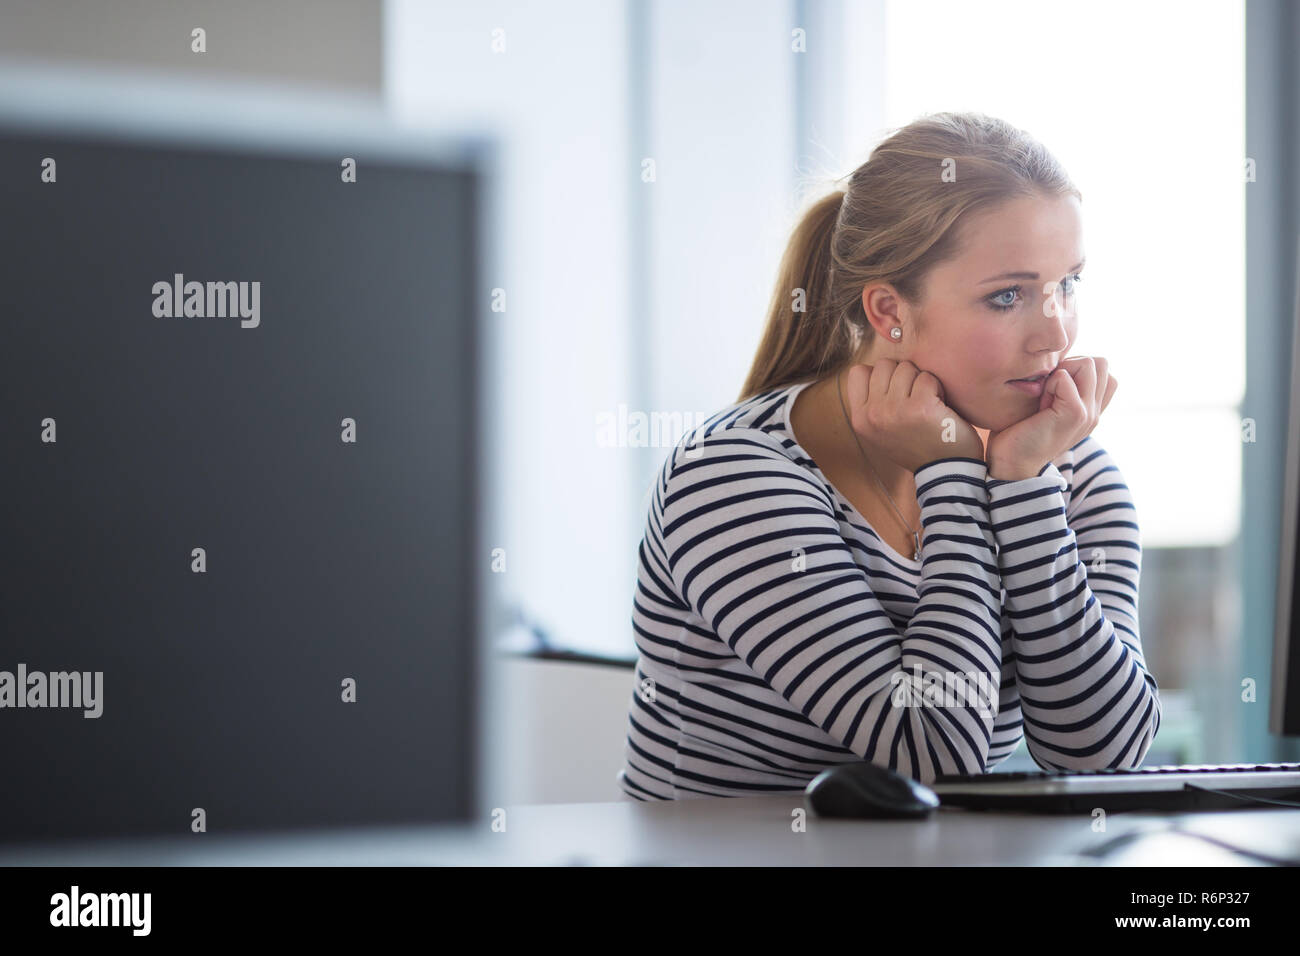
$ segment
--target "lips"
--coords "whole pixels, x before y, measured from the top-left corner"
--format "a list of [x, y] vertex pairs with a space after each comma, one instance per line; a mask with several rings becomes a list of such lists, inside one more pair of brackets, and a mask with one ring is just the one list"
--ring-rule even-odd
[[1011, 380], [1007, 384], [1016, 389], [1033, 396], [1041, 396], [1045, 388], [1044, 376], [1029, 380]]

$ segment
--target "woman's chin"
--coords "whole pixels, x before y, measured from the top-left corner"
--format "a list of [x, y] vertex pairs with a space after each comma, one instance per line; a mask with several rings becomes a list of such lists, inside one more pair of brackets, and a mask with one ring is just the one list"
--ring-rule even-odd
[[1035, 399], [1032, 407], [1018, 414], [1014, 411], [987, 409], [983, 409], [979, 412], [968, 415], [963, 414], [963, 418], [974, 427], [992, 432], [1002, 431], [1030, 417], [1037, 412], [1037, 400]]
[[1040, 401], [1038, 397], [1004, 385], [998, 395], [988, 397], [980, 390], [975, 401], [968, 403], [949, 394], [949, 406], [973, 427], [991, 432], [1004, 430], [1038, 413]]

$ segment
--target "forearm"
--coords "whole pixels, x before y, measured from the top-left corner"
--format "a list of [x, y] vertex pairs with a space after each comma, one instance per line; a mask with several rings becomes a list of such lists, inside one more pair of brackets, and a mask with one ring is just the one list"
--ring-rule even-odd
[[[1074, 770], [1138, 765], [1152, 741], [1159, 718], [1157, 688], [1145, 666], [1137, 636], [1136, 605], [1137, 538], [1135, 524], [1126, 532], [1122, 521], [1094, 522], [1094, 526], [1111, 525], [1102, 537], [1085, 535], [1100, 548], [1079, 540], [1066, 520], [1065, 479], [1051, 462], [1036, 476], [989, 480], [990, 509], [1006, 600], [1003, 611], [1009, 620], [1027, 741], [1040, 764]], [[1090, 574], [1098, 581], [1107, 581], [1103, 602], [1093, 590]]]

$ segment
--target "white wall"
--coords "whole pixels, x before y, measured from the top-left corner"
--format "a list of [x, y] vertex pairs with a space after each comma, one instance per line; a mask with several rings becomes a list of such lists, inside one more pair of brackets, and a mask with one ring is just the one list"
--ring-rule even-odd
[[[602, 447], [596, 423], [619, 410], [694, 422], [735, 400], [756, 348], [780, 257], [797, 211], [796, 72], [805, 61], [819, 83], [836, 82], [823, 62], [833, 55], [851, 61], [857, 52], [819, 5], [808, 13], [809, 54], [791, 49], [798, 5], [785, 0], [662, 0], [652, 3], [563, 0], [546, 3], [391, 0], [385, 23], [385, 90], [398, 121], [416, 126], [471, 125], [490, 129], [504, 145], [506, 227], [500, 269], [486, 284], [506, 292], [507, 308], [490, 334], [500, 343], [490, 375], [499, 383], [503, 436], [495, 458], [507, 484], [495, 500], [508, 567], [498, 580], [503, 602], [517, 605], [564, 648], [609, 654], [633, 655], [631, 612], [637, 556], [650, 482], [678, 435], [638, 447], [636, 434], [620, 433], [621, 447]], [[830, 116], [821, 126], [835, 142], [839, 117]], [[875, 67], [855, 66], [853, 78], [879, 74]]]
[[389, 108], [398, 122], [415, 127], [471, 126], [495, 133], [502, 147], [501, 204], [505, 219], [499, 250], [500, 272], [485, 278], [484, 298], [503, 289], [506, 308], [484, 338], [496, 344], [486, 374], [497, 390], [500, 442], [493, 452], [501, 490], [491, 503], [507, 570], [494, 576], [503, 603], [524, 603], [530, 616], [573, 648], [606, 648], [629, 633], [634, 547], [628, 540], [628, 499], [634, 494], [628, 455], [596, 443], [596, 414], [629, 400], [624, 388], [628, 377], [627, 282], [628, 181], [635, 174], [627, 143], [624, 5], [603, 0], [567, 0], [545, 4], [394, 1], [387, 6], [384, 80]]
[[498, 789], [483, 795], [491, 807], [536, 803], [606, 802], [622, 798], [614, 778], [622, 765], [628, 712], [634, 686], [634, 673], [632, 668], [508, 657], [497, 660], [497, 682], [504, 708], [494, 746]]
[[[144, 69], [167, 74], [333, 89], [378, 100], [382, 92], [382, 3], [351, 0], [116, 0], [107, 3], [68, 0], [3, 0], [0, 4], [0, 58], [34, 58], [61, 64]], [[206, 30], [206, 53], [191, 52], [191, 31], [198, 26]]]

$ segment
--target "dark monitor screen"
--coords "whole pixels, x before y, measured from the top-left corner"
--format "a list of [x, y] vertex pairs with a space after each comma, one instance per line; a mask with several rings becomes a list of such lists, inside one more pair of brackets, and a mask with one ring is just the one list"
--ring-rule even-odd
[[476, 309], [480, 171], [469, 155], [414, 160], [326, 135], [303, 149], [268, 125], [265, 145], [223, 140], [218, 126], [201, 142], [161, 135], [0, 122], [0, 258], [6, 319], [0, 362], [2, 475], [0, 642], [0, 840], [25, 840], [468, 820], [475, 778], [476, 612]]
[[1273, 734], [1300, 738], [1300, 552], [1300, 403], [1300, 275], [1298, 275], [1295, 314], [1292, 331], [1289, 401], [1286, 416], [1287, 442], [1282, 489], [1280, 543], [1278, 562], [1277, 595], [1269, 729]]

